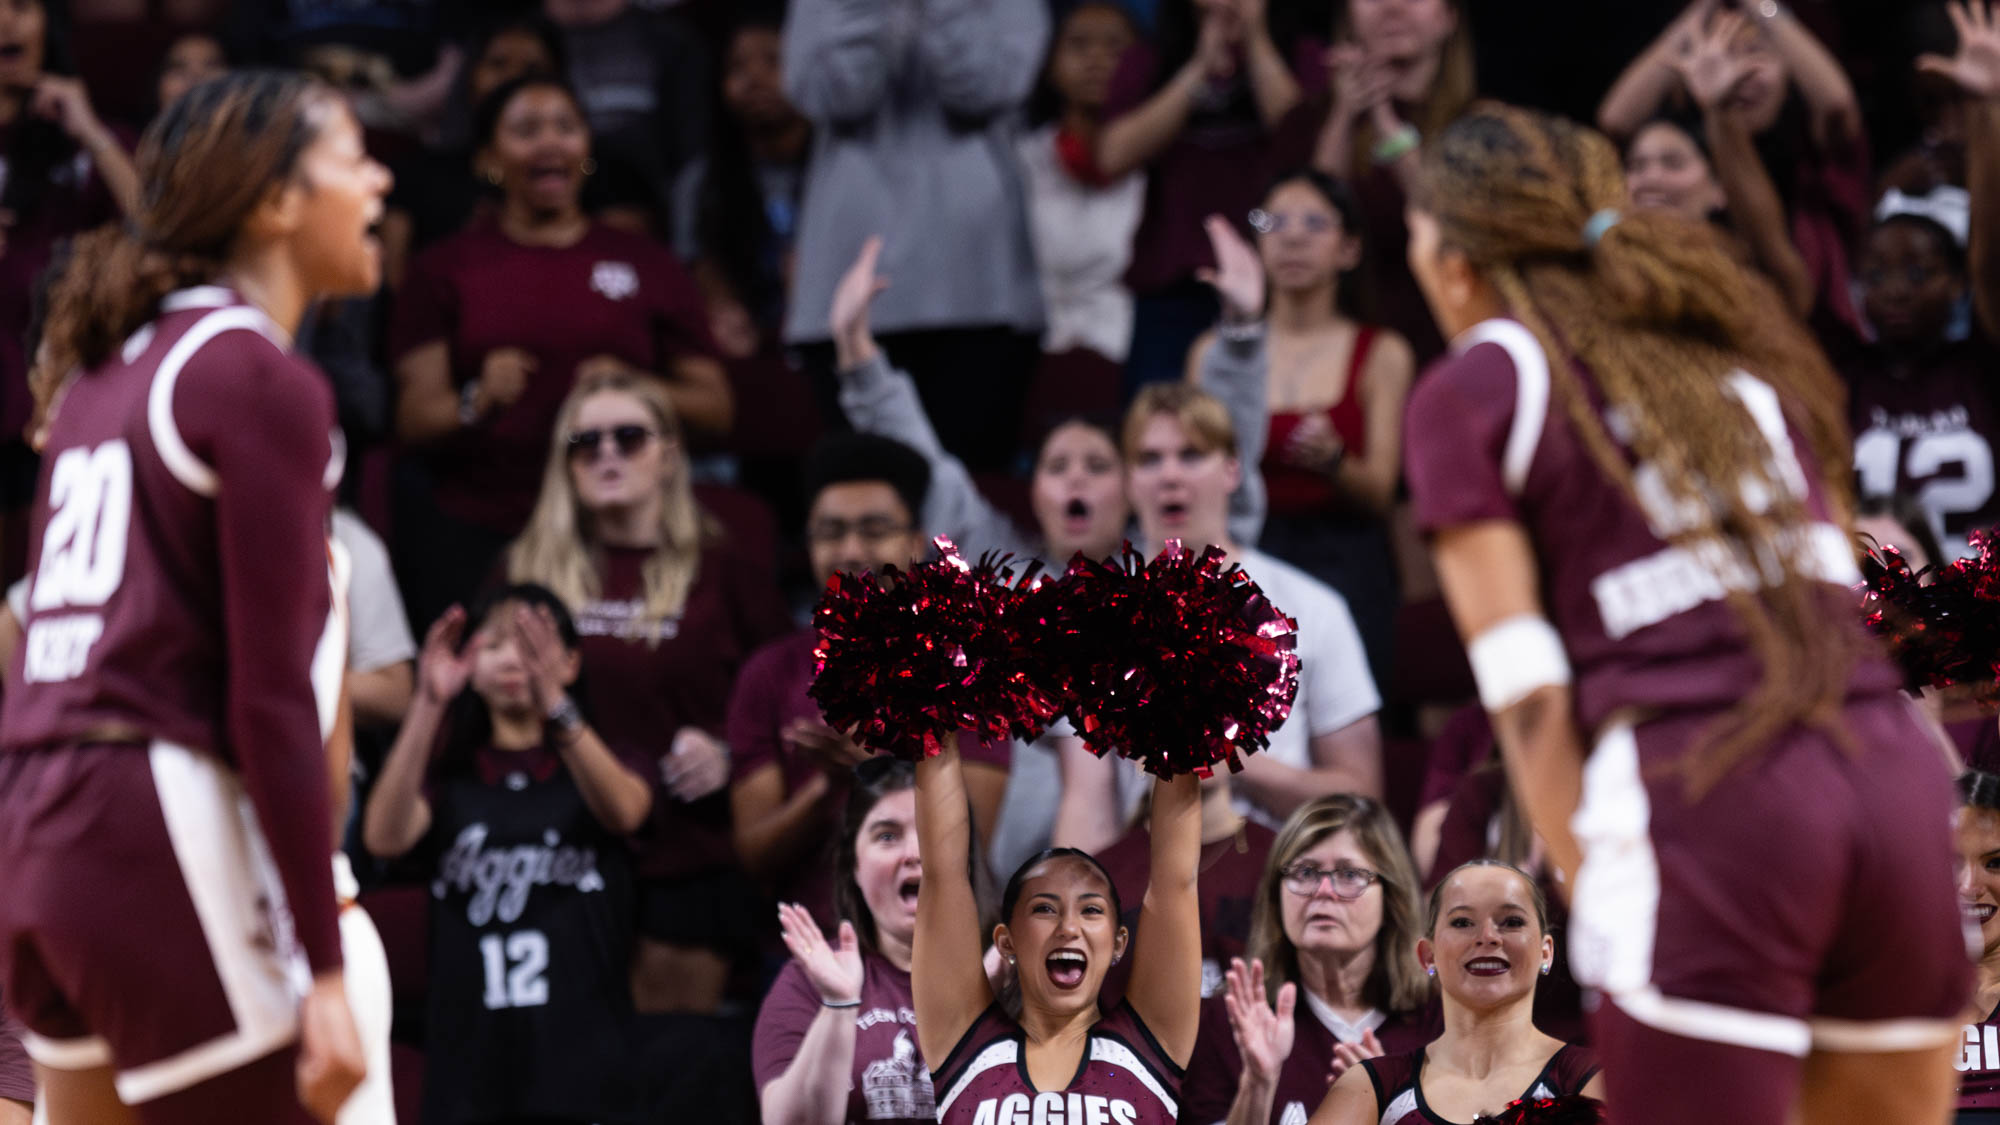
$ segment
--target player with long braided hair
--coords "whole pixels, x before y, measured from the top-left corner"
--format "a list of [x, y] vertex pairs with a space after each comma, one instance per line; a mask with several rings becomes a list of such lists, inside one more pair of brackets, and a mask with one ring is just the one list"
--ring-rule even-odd
[[1616, 152], [1605, 138], [1566, 121], [1485, 104], [1439, 134], [1426, 150], [1411, 198], [1411, 263], [1454, 353], [1419, 383], [1407, 417], [1409, 483], [1516, 792], [1574, 894], [1572, 953], [1576, 975], [1605, 996], [1595, 1019], [1614, 1119], [1623, 1122], [1943, 1122], [1952, 1103], [1951, 1050], [1969, 971], [1950, 877], [1950, 777], [1889, 668], [1864, 642], [1846, 585], [1858, 580], [1846, 536], [1845, 435], [1833, 376], [1774, 292], [1742, 271], [1707, 230], [1668, 214], [1617, 211], [1627, 199]]

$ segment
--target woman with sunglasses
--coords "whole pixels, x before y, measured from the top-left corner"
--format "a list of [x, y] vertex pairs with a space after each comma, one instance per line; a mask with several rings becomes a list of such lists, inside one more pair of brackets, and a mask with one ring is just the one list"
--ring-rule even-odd
[[735, 867], [727, 802], [728, 750], [720, 740], [732, 682], [752, 651], [790, 629], [766, 562], [743, 559], [695, 501], [683, 432], [663, 384], [644, 375], [616, 372], [586, 377], [559, 405], [540, 495], [525, 532], [506, 551], [507, 580], [538, 583], [554, 591], [575, 617], [591, 675], [586, 701], [605, 740], [622, 755], [656, 763], [664, 790], [640, 843], [640, 930], [634, 987], [641, 1012], [713, 1012], [720, 1003], [731, 955], [754, 940], [759, 906]]
[[1415, 952], [1420, 910], [1416, 874], [1400, 834], [1386, 808], [1370, 798], [1343, 794], [1318, 799], [1297, 809], [1280, 830], [1251, 901], [1249, 950], [1227, 972], [1226, 991], [1205, 1005], [1202, 1026], [1186, 1080], [1183, 1118], [1189, 1122], [1259, 1125], [1301, 1121], [1322, 1101], [1331, 1082], [1360, 1059], [1416, 1049], [1435, 1035], [1436, 1017]]
[[596, 170], [590, 132], [575, 93], [557, 77], [531, 72], [494, 88], [474, 112], [475, 167], [500, 195], [498, 209], [414, 260], [397, 295], [389, 340], [397, 384], [396, 432], [404, 446], [420, 452], [430, 488], [406, 488], [399, 497], [403, 577], [414, 620], [425, 622], [481, 582], [507, 540], [519, 533], [536, 501], [537, 475], [560, 404], [580, 379], [619, 371], [656, 380], [690, 430], [726, 434], [734, 412], [729, 387], [711, 343], [702, 298], [665, 246], [601, 222], [583, 209], [584, 185]]
[[832, 852], [839, 931], [829, 942], [815, 917], [799, 903], [780, 904], [779, 920], [792, 961], [781, 971], [758, 1013], [752, 1061], [765, 1121], [817, 1125], [869, 1122], [936, 1123], [935, 1090], [919, 1051], [910, 976], [922, 872], [916, 825], [915, 773], [910, 764], [879, 755], [856, 765]]
[[1591, 1052], [1543, 1034], [1532, 1023], [1536, 981], [1551, 970], [1555, 942], [1549, 931], [1546, 901], [1535, 881], [1519, 869], [1497, 860], [1476, 860], [1448, 873], [1430, 893], [1427, 929], [1415, 944], [1416, 957], [1442, 994], [1443, 1033], [1431, 1042], [1410, 1052], [1360, 1060], [1338, 1078], [1311, 1119], [1313, 1125], [1452, 1125], [1496, 1113], [1515, 1100], [1582, 1095], [1602, 1100], [1604, 1079]]
[[1320, 172], [1302, 169], [1277, 178], [1250, 217], [1257, 239], [1254, 250], [1225, 219], [1211, 216], [1206, 225], [1219, 268], [1203, 273], [1221, 297], [1223, 324], [1199, 338], [1188, 357], [1188, 379], [1214, 386], [1228, 372], [1250, 365], [1266, 389], [1268, 428], [1260, 466], [1269, 509], [1257, 545], [1339, 590], [1353, 611], [1378, 682], [1385, 682], [1398, 590], [1386, 523], [1400, 478], [1402, 414], [1414, 373], [1414, 354], [1401, 334], [1363, 321], [1357, 311], [1358, 286], [1341, 284], [1362, 262], [1362, 236], [1356, 207], [1347, 189]]

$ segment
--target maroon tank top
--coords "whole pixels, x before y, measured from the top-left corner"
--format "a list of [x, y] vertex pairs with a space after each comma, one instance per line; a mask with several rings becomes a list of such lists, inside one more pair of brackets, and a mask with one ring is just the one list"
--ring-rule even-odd
[[1308, 412], [1273, 411], [1269, 414], [1266, 450], [1261, 466], [1266, 485], [1269, 509], [1272, 514], [1298, 514], [1324, 511], [1336, 504], [1337, 494], [1331, 480], [1324, 474], [1297, 466], [1284, 459], [1281, 452], [1303, 421], [1313, 413], [1325, 416], [1344, 445], [1347, 457], [1364, 455], [1366, 448], [1366, 420], [1360, 401], [1361, 374], [1378, 331], [1374, 325], [1359, 325], [1340, 399], [1330, 407]]

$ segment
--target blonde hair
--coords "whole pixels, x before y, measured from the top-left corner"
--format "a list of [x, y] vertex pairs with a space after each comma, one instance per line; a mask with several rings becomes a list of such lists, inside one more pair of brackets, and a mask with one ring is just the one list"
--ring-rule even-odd
[[1233, 458], [1238, 452], [1236, 437], [1228, 410], [1219, 400], [1196, 387], [1183, 382], [1161, 382], [1147, 385], [1137, 395], [1125, 415], [1121, 433], [1122, 453], [1128, 462], [1134, 460], [1146, 426], [1155, 416], [1168, 415], [1176, 419], [1193, 443], [1204, 452], [1220, 451]]
[[1306, 852], [1342, 830], [1351, 830], [1378, 872], [1383, 899], [1382, 922], [1374, 943], [1376, 961], [1364, 989], [1364, 1000], [1383, 1012], [1406, 1012], [1422, 1006], [1429, 996], [1428, 984], [1414, 951], [1421, 934], [1417, 875], [1402, 836], [1387, 810], [1374, 799], [1354, 794], [1335, 794], [1307, 803], [1294, 812], [1277, 834], [1253, 899], [1247, 953], [1264, 964], [1268, 997], [1273, 1003], [1282, 984], [1300, 980], [1298, 952], [1283, 926], [1283, 873]]
[[617, 392], [638, 400], [652, 413], [672, 471], [662, 486], [658, 545], [643, 565], [643, 605], [640, 614], [626, 625], [626, 633], [659, 643], [658, 622], [681, 613], [698, 573], [701, 549], [716, 537], [716, 527], [694, 502], [687, 456], [671, 402], [657, 381], [616, 372], [581, 380], [562, 403], [554, 428], [539, 498], [524, 531], [510, 547], [507, 556], [508, 581], [538, 583], [550, 589], [574, 612], [602, 594], [601, 567], [589, 514], [578, 502], [569, 468], [568, 439], [584, 401], [598, 394]]

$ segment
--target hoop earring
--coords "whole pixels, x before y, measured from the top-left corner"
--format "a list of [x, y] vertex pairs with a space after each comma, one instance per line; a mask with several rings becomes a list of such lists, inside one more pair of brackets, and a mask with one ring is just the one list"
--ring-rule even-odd
[[598, 166], [594, 159], [590, 157], [586, 157], [580, 166], [582, 175], [588, 177], [595, 174]]
[[483, 177], [486, 182], [493, 187], [497, 187], [501, 186], [503, 179], [502, 175], [499, 170], [490, 168], [484, 172]]

